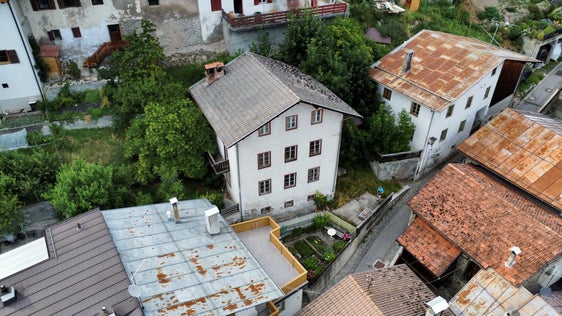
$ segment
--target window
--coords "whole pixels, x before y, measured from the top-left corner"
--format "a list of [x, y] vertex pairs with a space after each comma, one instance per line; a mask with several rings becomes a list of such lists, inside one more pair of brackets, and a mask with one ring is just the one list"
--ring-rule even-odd
[[20, 62], [16, 51], [14, 50], [0, 50], [0, 64], [9, 64], [18, 63]]
[[81, 36], [80, 28], [78, 27], [73, 27], [75, 28], [71, 28], [74, 38], [80, 38]]
[[9, 87], [8, 83], [2, 83], [2, 88], [9, 88]]
[[494, 76], [496, 74], [497, 68], [498, 67], [494, 68], [491, 74], [491, 76]]
[[316, 167], [308, 170], [308, 183], [314, 182], [319, 180], [319, 175], [320, 167]]
[[322, 140], [314, 140], [316, 141], [311, 141], [309, 147], [309, 157], [319, 155], [321, 154]]
[[317, 195], [313, 194], [312, 195], [308, 195], [307, 197], [307, 201], [313, 201], [315, 200], [315, 196]]
[[418, 117], [421, 105], [415, 102], [412, 102], [411, 105], [410, 112], [413, 116]]
[[298, 128], [297, 127], [297, 123], [298, 119], [297, 115], [286, 116], [286, 123], [285, 121], [286, 126], [286, 130], [290, 130]]
[[266, 180], [258, 182], [259, 186], [259, 195], [263, 195], [271, 193], [271, 179]]
[[462, 132], [464, 130], [466, 122], [466, 120], [463, 120], [460, 124], [458, 129], [458, 133]]
[[293, 187], [297, 186], [296, 185], [296, 178], [297, 174], [296, 173], [292, 173], [284, 176], [284, 187], [285, 189]]
[[454, 104], [450, 106], [447, 110], [446, 116], [447, 118], [451, 116], [453, 114], [454, 108]]
[[63, 9], [69, 7], [80, 7], [81, 5], [80, 0], [57, 0], [60, 9]]
[[48, 31], [48, 36], [51, 41], [58, 40], [62, 40], [62, 38], [60, 30], [50, 30], [52, 31]]
[[448, 129], [444, 129], [441, 133], [439, 142], [440, 141], [441, 142], [445, 140], [447, 135]]
[[222, 5], [221, 0], [211, 0], [211, 10], [214, 11], [221, 11], [222, 9]]
[[285, 154], [284, 152], [285, 162], [288, 162], [297, 160], [297, 145], [293, 145], [295, 146], [290, 146], [285, 148]]
[[311, 124], [317, 124], [322, 122], [323, 114], [323, 113], [322, 109], [318, 109], [311, 112]]
[[269, 151], [267, 152], [259, 153], [258, 156], [258, 169], [266, 168], [271, 166], [270, 155], [271, 152]]
[[471, 107], [472, 99], [473, 101], [473, 96], [470, 96], [467, 100], [465, 107], [465, 109], [469, 108]]
[[486, 99], [488, 96], [491, 88], [490, 86], [488, 87], [487, 88], [484, 95], [484, 99]]
[[285, 208], [290, 207], [292, 207], [294, 205], [294, 201], [292, 200], [284, 202], [284, 206]]
[[105, 4], [103, 2], [103, 0], [92, 0], [92, 5], [101, 5]]
[[254, 5], [257, 5], [267, 3], [272, 3], [273, 0], [254, 0]]
[[392, 91], [386, 88], [384, 88], [383, 93], [383, 97], [388, 100], [391, 100]]
[[265, 207], [260, 210], [261, 214], [268, 214], [270, 213], [272, 209], [271, 206], [266, 206], [268, 207]]
[[34, 11], [43, 10], [49, 10], [56, 9], [54, 2], [54, 0], [31, 0], [31, 4], [32, 8]]
[[270, 135], [271, 133], [270, 127], [270, 123], [269, 122], [259, 128], [258, 133], [259, 137], [260, 136]]
[[159, 0], [148, 0], [148, 2], [149, 6], [158, 5], [159, 5]]

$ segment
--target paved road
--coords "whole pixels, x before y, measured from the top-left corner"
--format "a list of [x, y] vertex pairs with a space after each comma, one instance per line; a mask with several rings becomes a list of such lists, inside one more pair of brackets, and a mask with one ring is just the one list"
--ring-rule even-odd
[[548, 74], [544, 77], [542, 81], [515, 106], [515, 108], [534, 112], [538, 112], [554, 98], [562, 86], [562, 63], [560, 63]]

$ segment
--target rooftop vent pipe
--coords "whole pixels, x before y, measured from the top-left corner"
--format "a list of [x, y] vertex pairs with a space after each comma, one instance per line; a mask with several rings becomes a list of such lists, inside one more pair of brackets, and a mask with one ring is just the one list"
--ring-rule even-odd
[[426, 303], [427, 307], [425, 316], [439, 316], [443, 313], [442, 312], [449, 308], [449, 305], [445, 299], [440, 296], [437, 296], [437, 297]]
[[4, 306], [5, 306], [17, 300], [17, 294], [13, 286], [8, 287], [4, 285], [0, 285], [0, 299], [2, 302]]
[[516, 256], [520, 254], [522, 252], [520, 248], [516, 246], [513, 246], [510, 250], [511, 252], [506, 262], [505, 261], [505, 266], [510, 268], [514, 266], [516, 262], [515, 260]]
[[176, 224], [180, 222], [180, 218], [178, 208], [178, 201], [176, 197], [174, 197], [169, 200], [169, 201], [173, 208], [173, 216]]

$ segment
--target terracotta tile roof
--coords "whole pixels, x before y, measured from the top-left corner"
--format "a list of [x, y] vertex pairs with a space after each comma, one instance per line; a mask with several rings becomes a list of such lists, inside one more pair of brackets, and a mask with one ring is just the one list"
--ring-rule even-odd
[[[457, 99], [467, 90], [498, 66], [505, 60], [515, 60], [525, 62], [538, 62], [535, 59], [470, 38], [436, 31], [423, 30], [377, 62], [371, 70], [371, 78], [379, 83], [407, 96], [417, 102], [436, 110], [441, 111]], [[413, 51], [413, 57], [410, 71], [403, 74], [404, 57], [407, 51]]]
[[538, 113], [507, 109], [466, 140], [456, 147], [467, 156], [524, 190], [556, 208], [562, 212], [562, 123]]
[[59, 47], [55, 45], [41, 45], [40, 48], [40, 57], [59, 57]]
[[418, 217], [397, 240], [403, 246], [427, 268], [431, 272], [436, 276], [442, 275], [446, 270], [456, 259], [461, 253], [460, 249], [456, 247], [444, 237], [432, 228], [423, 220]]
[[229, 148], [252, 133], [265, 124], [300, 102], [307, 103], [347, 115], [361, 117], [356, 111], [323, 85], [312, 77], [302, 73], [297, 68], [279, 61], [251, 53], [245, 53], [236, 58], [226, 65], [224, 69], [224, 75], [219, 79], [209, 84], [203, 79], [189, 88], [191, 94], [221, 141]]
[[[303, 308], [297, 315], [304, 316], [348, 315], [368, 315], [372, 316], [387, 315], [400, 316], [421, 315], [425, 314], [426, 303], [436, 297], [426, 285], [405, 265], [397, 265], [378, 270], [365, 271], [348, 276]], [[374, 285], [368, 290], [368, 281], [369, 275]]]
[[559, 314], [554, 307], [541, 297], [536, 295], [532, 295], [528, 290], [523, 287], [516, 287], [511, 284], [495, 271], [492, 269], [480, 270], [452, 299], [449, 303], [450, 308], [455, 314], [460, 316], [479, 315], [508, 315], [507, 312], [515, 308], [518, 309], [521, 315], [536, 316], [558, 316]]
[[[410, 208], [421, 218], [484, 268], [492, 267], [506, 279], [517, 286], [532, 276], [544, 266], [562, 254], [562, 218], [527, 200], [516, 191], [507, 187], [502, 183], [470, 164], [448, 164], [409, 201]], [[510, 268], [504, 266], [513, 245], [519, 247], [523, 252], [516, 257], [516, 264]]]
[[[102, 315], [101, 308], [104, 306], [119, 315], [143, 315], [137, 300], [128, 293], [127, 288], [131, 284], [125, 270], [99, 209], [79, 215], [53, 226], [46, 231], [46, 239], [50, 258], [27, 269], [2, 279], [2, 284], [14, 287], [18, 293], [18, 300], [6, 306], [0, 306], [0, 315]], [[77, 223], [82, 225], [81, 229], [77, 230]]]

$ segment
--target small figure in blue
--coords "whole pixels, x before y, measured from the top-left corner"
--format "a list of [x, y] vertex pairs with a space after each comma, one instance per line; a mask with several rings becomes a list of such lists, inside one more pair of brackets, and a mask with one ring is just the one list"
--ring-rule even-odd
[[382, 186], [379, 186], [377, 190], [377, 197], [380, 198], [381, 198], [384, 192], [384, 190]]

